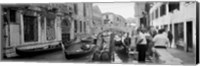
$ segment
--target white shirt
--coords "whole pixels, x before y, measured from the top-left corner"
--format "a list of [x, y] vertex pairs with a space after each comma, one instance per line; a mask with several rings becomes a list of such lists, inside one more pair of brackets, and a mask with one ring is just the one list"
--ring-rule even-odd
[[[146, 34], [140, 32], [139, 35], [139, 39], [141, 40], [143, 41], [139, 44], [147, 44], [146, 38]], [[143, 39], [144, 40], [142, 40], [142, 39]]]
[[153, 43], [154, 41], [155, 46], [167, 46], [169, 42], [169, 40], [165, 34], [160, 34], [156, 35], [153, 39]]
[[167, 32], [163, 32], [163, 33], [167, 38], [168, 34]]

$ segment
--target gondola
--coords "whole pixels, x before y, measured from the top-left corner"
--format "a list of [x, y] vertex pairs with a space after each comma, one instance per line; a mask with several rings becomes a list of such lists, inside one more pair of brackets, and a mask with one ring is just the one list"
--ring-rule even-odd
[[51, 45], [48, 45], [44, 46], [40, 46], [36, 48], [30, 49], [32, 48], [26, 49], [27, 48], [23, 49], [23, 47], [17, 47], [16, 49], [16, 53], [22, 56], [27, 56], [34, 55], [47, 52], [50, 51], [62, 50], [61, 49], [61, 45], [54, 45], [56, 46]]
[[81, 42], [77, 42], [79, 43], [75, 43], [68, 45], [68, 46], [65, 50], [64, 48], [64, 52], [66, 59], [76, 59], [87, 56], [94, 52], [95, 51], [95, 47], [96, 47], [93, 43]]

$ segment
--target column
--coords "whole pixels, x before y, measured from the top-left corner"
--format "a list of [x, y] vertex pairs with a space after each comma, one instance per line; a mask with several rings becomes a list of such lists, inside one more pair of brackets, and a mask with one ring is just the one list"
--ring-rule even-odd
[[[42, 38], [41, 32], [42, 34], [41, 29], [41, 17], [38, 15], [37, 14], [38, 19], [37, 17], [38, 29], [38, 42], [42, 42], [43, 39]], [[55, 26], [54, 25], [54, 27], [55, 27]], [[56, 38], [57, 38], [57, 37], [56, 36]]]
[[[168, 3], [165, 4], [165, 7], [166, 9], [165, 9], [166, 11], [165, 12], [166, 15], [169, 15], [169, 12], [168, 11], [169, 11]], [[170, 23], [168, 23], [168, 30], [170, 30], [170, 24], [172, 24], [172, 22], [169, 19]], [[169, 18], [170, 19], [170, 18]]]
[[24, 40], [24, 20], [23, 22], [24, 17], [23, 19], [23, 14], [20, 15], [20, 21], [21, 19], [20, 23], [21, 31], [21, 44], [25, 43]]
[[187, 51], [187, 35], [186, 31], [187, 27], [186, 25], [186, 21], [184, 21], [184, 26], [182, 27], [184, 27], [183, 31], [184, 29], [183, 33], [184, 31], [184, 50]]
[[[173, 37], [172, 42], [172, 46], [170, 47], [175, 48], [176, 48], [175, 41], [175, 25], [170, 18], [170, 21], [172, 25], [172, 33]], [[171, 16], [170, 15], [170, 17], [171, 17]]]
[[158, 12], [158, 17], [156, 19], [160, 18], [160, 17], [161, 13], [160, 15], [161, 10], [160, 12], [160, 7], [157, 8]]
[[168, 5], [170, 4], [166, 3], [165, 7], [166, 5], [166, 12], [165, 10], [167, 16], [169, 13], [169, 9]]
[[74, 28], [74, 20], [71, 20], [71, 21], [70, 25], [71, 23], [70, 30], [70, 40], [74, 39], [74, 33], [75, 35]]
[[46, 32], [47, 28], [47, 19], [48, 18], [44, 17], [44, 34], [43, 32], [44, 36], [44, 42], [47, 42], [47, 38], [46, 34], [47, 30]]
[[197, 30], [196, 26], [197, 28], [197, 23], [195, 22], [199, 21], [194, 19], [192, 24], [193, 26], [192, 25], [193, 31], [192, 29], [193, 33], [193, 46], [192, 44], [193, 48], [193, 52], [196, 57], [196, 46], [199, 46], [197, 45], [196, 44], [197, 40], [196, 42], [196, 36], [198, 35], [195, 35], [200, 33], [196, 33], [196, 28]]

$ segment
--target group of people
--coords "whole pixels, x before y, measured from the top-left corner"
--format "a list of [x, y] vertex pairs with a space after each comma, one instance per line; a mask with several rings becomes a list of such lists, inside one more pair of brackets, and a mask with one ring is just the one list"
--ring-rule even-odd
[[[171, 47], [171, 43], [172, 43], [173, 36], [171, 32], [172, 31], [169, 31], [165, 29], [158, 29], [160, 30], [155, 29], [152, 27], [147, 27], [149, 28], [143, 27], [141, 27], [139, 28], [135, 31], [134, 31], [132, 35], [128, 34], [130, 33], [124, 33], [119, 35], [115, 35], [114, 40], [115, 49], [117, 47], [119, 49], [124, 49], [129, 52], [130, 51], [137, 51], [138, 53], [138, 59], [137, 57], [138, 62], [144, 63], [146, 60], [146, 59], [150, 60], [152, 59], [154, 55], [154, 51], [156, 51], [156, 53], [160, 53], [159, 52], [159, 50], [163, 50], [161, 51], [160, 52], [166, 51], [165, 50], [169, 47]], [[107, 43], [104, 41], [108, 40], [109, 41], [108, 39], [104, 39], [102, 43]]]
[[138, 50], [138, 62], [145, 62], [146, 59], [152, 60], [150, 59], [153, 57], [154, 51], [159, 51], [160, 49], [165, 50], [168, 48], [166, 47], [171, 47], [171, 44], [173, 36], [172, 36], [171, 32], [166, 30], [167, 29], [159, 29], [158, 31], [152, 28], [153, 27], [147, 28], [144, 27], [137, 29], [136, 33], [133, 37], [132, 39], [135, 41], [131, 43], [133, 47], [131, 48], [136, 49], [137, 52]]
[[116, 36], [115, 40], [115, 44], [116, 46], [120, 45], [124, 47], [124, 48], [129, 50], [130, 51], [137, 51], [138, 53], [138, 62], [142, 62], [141, 63], [146, 61], [146, 59], [150, 60], [152, 59], [154, 55], [154, 51], [159, 51], [160, 49], [165, 50], [168, 48], [166, 47], [171, 47], [171, 44], [173, 37], [171, 32], [166, 30], [167, 29], [161, 29], [157, 30], [151, 27], [147, 28], [144, 27], [137, 29], [133, 35], [131, 36], [130, 37], [129, 33], [126, 33], [120, 37], [121, 36]]

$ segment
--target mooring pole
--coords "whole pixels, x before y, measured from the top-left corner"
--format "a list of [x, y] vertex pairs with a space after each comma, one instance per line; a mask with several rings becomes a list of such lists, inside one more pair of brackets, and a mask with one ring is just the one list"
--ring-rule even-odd
[[114, 42], [115, 44], [114, 40], [115, 34], [113, 32], [110, 37], [110, 58], [111, 62], [113, 62], [115, 58], [114, 59], [115, 46]]

